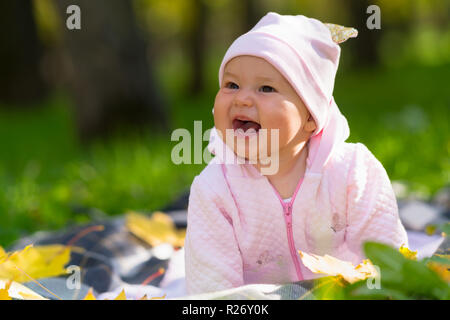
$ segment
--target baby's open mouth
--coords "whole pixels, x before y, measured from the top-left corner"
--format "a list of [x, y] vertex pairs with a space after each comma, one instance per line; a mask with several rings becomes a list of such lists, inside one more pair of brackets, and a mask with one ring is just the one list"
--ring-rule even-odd
[[238, 130], [242, 130], [244, 133], [250, 130], [251, 131], [258, 132], [260, 128], [261, 130], [261, 125], [255, 121], [247, 120], [234, 119], [232, 123], [233, 126], [233, 130], [238, 131]]

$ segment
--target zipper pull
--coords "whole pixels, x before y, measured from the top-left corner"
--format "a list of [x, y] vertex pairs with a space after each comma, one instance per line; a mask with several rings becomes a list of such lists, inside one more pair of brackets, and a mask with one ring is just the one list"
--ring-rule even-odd
[[292, 207], [291, 204], [292, 203], [288, 203], [285, 207], [284, 205], [285, 213], [285, 215], [289, 216], [291, 212]]

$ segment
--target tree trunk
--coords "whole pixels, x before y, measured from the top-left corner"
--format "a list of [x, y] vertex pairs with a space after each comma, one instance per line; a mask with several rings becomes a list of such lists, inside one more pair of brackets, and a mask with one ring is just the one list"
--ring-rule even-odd
[[36, 24], [33, 14], [33, 8], [31, 0], [15, 0], [13, 1], [0, 1], [0, 75], [0, 101], [7, 103], [28, 103], [45, 97], [47, 92], [45, 82], [40, 71], [40, 63], [43, 49], [38, 38]]
[[356, 1], [352, 0], [346, 0], [341, 3], [347, 7], [350, 14], [349, 26], [356, 28], [358, 31], [358, 37], [354, 40], [349, 42], [349, 46], [353, 46], [354, 50], [352, 50], [355, 58], [353, 62], [354, 65], [363, 67], [370, 66], [376, 66], [380, 61], [379, 49], [380, 39], [381, 41], [383, 27], [380, 29], [368, 29], [366, 22], [370, 15], [366, 13], [367, 9], [371, 4], [366, 0], [360, 0]]
[[80, 0], [76, 2], [81, 11], [81, 30], [69, 30], [65, 24], [66, 20], [70, 15], [66, 13], [66, 8], [74, 2], [67, 0], [55, 0], [61, 13], [64, 30], [64, 40], [66, 51], [71, 62], [70, 87], [75, 99], [77, 120], [80, 136], [84, 141], [94, 138], [109, 135], [119, 128], [136, 129], [167, 129], [165, 107], [161, 93], [152, 73], [152, 65], [147, 56], [147, 43], [139, 33], [131, 1], [125, 0]]
[[204, 1], [205, 0], [193, 0], [194, 14], [193, 24], [191, 27], [186, 39], [191, 67], [191, 79], [188, 81], [187, 94], [191, 96], [195, 96], [203, 92], [205, 86], [204, 73], [206, 53], [206, 25], [208, 13], [208, 8]]
[[243, 11], [244, 15], [243, 15], [242, 19], [244, 19], [242, 24], [243, 30], [242, 34], [247, 32], [252, 29], [265, 13], [264, 8], [262, 8], [262, 4], [261, 1], [253, 0], [245, 0], [241, 3], [243, 3]]

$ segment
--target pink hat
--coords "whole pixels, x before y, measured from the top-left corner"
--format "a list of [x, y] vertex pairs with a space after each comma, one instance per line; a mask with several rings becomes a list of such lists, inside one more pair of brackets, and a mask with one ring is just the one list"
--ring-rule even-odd
[[[237, 38], [228, 49], [222, 61], [219, 71], [219, 83], [221, 87], [225, 64], [236, 56], [249, 55], [260, 57], [272, 64], [289, 82], [307, 107], [316, 123], [317, 128], [313, 133], [309, 141], [309, 152], [307, 163], [309, 171], [315, 173], [320, 173], [335, 147], [346, 140], [349, 135], [349, 127], [346, 119], [340, 112], [333, 98], [334, 82], [340, 55], [340, 48], [332, 34], [333, 30], [329, 26], [340, 27], [335, 25], [326, 25], [318, 20], [299, 15], [280, 15], [270, 11], [248, 32]], [[356, 33], [353, 33], [347, 37], [353, 37]]]

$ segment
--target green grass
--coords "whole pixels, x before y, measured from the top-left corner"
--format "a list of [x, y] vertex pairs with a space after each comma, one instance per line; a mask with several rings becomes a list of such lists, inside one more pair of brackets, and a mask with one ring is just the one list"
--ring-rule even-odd
[[348, 120], [351, 132], [349, 142], [355, 142], [360, 141], [366, 145], [383, 164], [392, 180], [402, 180], [407, 184], [411, 191], [421, 194], [425, 197], [430, 197], [450, 181], [450, 139], [449, 128], [450, 92], [448, 88], [448, 80], [450, 76], [450, 64], [438, 66], [407, 66], [395, 69], [357, 72], [343, 76], [342, 80], [338, 77], [335, 90], [336, 100], [341, 110]]
[[[170, 142], [170, 134], [157, 136], [150, 132], [143, 137], [118, 135], [107, 142], [95, 142], [87, 147], [80, 146], [76, 137], [69, 100], [62, 95], [51, 98], [35, 111], [0, 112], [0, 245], [6, 246], [19, 237], [37, 230], [57, 229], [71, 224], [89, 221], [96, 209], [109, 215], [120, 214], [130, 210], [135, 210], [148, 212], [162, 208], [189, 187], [195, 175], [201, 171], [204, 165], [174, 165], [170, 159], [171, 149], [177, 142]], [[410, 66], [392, 70], [342, 72], [338, 74], [335, 90], [335, 98], [342, 112], [348, 119], [351, 131], [350, 142], [363, 142], [384, 165], [391, 179], [405, 181], [412, 191], [420, 192], [426, 196], [431, 196], [448, 182], [450, 173], [449, 152], [449, 127], [450, 93], [447, 86], [450, 75], [450, 65], [434, 67]], [[184, 84], [177, 82], [176, 89], [170, 87], [170, 77], [181, 78], [173, 67], [173, 73], [161, 71], [171, 109], [172, 128], [187, 128], [192, 132], [194, 120], [203, 120], [203, 130], [210, 128], [213, 123], [211, 114], [217, 83], [215, 70], [208, 75], [212, 86], [203, 96], [189, 99], [169, 94]]]
[[110, 215], [121, 214], [128, 210], [151, 211], [162, 208], [188, 188], [194, 176], [200, 172], [204, 165], [176, 166], [171, 161], [171, 149], [177, 142], [170, 142], [170, 135], [118, 136], [107, 142], [95, 142], [87, 147], [80, 146], [76, 140], [68, 101], [60, 97], [49, 101], [43, 108], [31, 113], [26, 111], [0, 114], [0, 143], [1, 147], [0, 178], [0, 245], [6, 245], [21, 236], [37, 230], [60, 228], [67, 225], [89, 221], [96, 210]]

